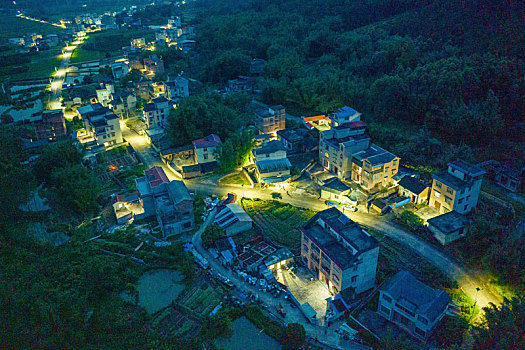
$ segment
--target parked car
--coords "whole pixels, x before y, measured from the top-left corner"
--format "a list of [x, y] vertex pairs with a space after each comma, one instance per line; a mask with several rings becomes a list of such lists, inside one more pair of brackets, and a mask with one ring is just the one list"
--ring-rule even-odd
[[342, 207], [342, 209], [350, 212], [354, 212], [358, 211], [357, 207], [356, 207], [352, 205], [346, 205]]
[[332, 201], [326, 201], [325, 204], [330, 207], [338, 207], [339, 205], [340, 204]]

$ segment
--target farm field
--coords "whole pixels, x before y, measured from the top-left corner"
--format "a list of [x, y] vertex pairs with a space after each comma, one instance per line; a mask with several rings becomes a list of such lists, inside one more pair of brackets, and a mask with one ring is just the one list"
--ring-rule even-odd
[[5, 15], [7, 16], [2, 16], [2, 20], [0, 22], [0, 44], [5, 44], [9, 38], [20, 37], [28, 33], [35, 33], [45, 35], [55, 33], [53, 34], [57, 34], [64, 29], [57, 27], [53, 26], [50, 24], [41, 23], [25, 19], [10, 15]]
[[268, 238], [277, 243], [285, 246], [293, 250], [298, 251], [301, 243], [301, 236], [299, 228], [305, 224], [311, 217], [315, 215], [314, 211], [294, 207], [288, 204], [281, 203], [276, 201], [263, 201], [242, 199], [242, 205], [247, 212], [252, 218], [254, 222]]

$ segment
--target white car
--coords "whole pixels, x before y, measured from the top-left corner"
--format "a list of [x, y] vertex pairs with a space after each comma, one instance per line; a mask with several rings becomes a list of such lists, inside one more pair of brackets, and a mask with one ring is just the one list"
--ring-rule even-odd
[[346, 205], [342, 207], [343, 210], [351, 212], [356, 212], [358, 210], [357, 207], [356, 207], [352, 205]]

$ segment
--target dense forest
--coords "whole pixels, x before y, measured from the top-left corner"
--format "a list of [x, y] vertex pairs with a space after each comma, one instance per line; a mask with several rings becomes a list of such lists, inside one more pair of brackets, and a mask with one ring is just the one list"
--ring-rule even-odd
[[439, 168], [451, 158], [459, 156], [475, 161], [488, 159], [515, 160], [525, 159], [523, 143], [525, 139], [525, 23], [523, 19], [525, 6], [524, 2], [490, 0], [482, 2], [458, 1], [438, 1], [378, 0], [358, 1], [329, 0], [321, 2], [311, 0], [299, 1], [220, 1], [204, 0], [195, 4], [200, 7], [195, 21], [198, 28], [197, 46], [201, 80], [219, 85], [241, 74], [248, 74], [249, 60], [256, 57], [267, 60], [263, 92], [263, 102], [284, 104], [292, 114], [303, 115], [331, 111], [345, 103], [363, 112], [365, 121], [371, 123], [370, 132], [377, 142], [399, 154], [408, 164]]

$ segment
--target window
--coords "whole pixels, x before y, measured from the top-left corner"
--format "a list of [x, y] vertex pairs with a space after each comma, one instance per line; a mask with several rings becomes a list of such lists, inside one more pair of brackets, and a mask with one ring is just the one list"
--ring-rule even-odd
[[415, 330], [416, 335], [421, 336], [419, 337], [425, 338], [426, 334], [427, 333], [418, 327], [415, 327], [414, 332]]
[[383, 300], [384, 300], [389, 303], [390, 303], [392, 302], [392, 298], [385, 294], [383, 294]]
[[466, 198], [466, 201], [469, 201], [470, 197], [470, 196], [469, 194]]
[[205, 147], [204, 149], [203, 147], [203, 151], [206, 152], [209, 150]]
[[204, 160], [207, 160], [208, 158], [208, 154], [204, 154], [203, 156]]
[[185, 227], [183, 228], [190, 228], [192, 227], [192, 223], [190, 222], [185, 222], [183, 226]]
[[435, 187], [437, 188], [441, 188], [442, 186], [442, 185], [439, 181], [435, 181]]
[[387, 315], [390, 316], [390, 309], [382, 305], [381, 306], [381, 311], [382, 313]]
[[434, 194], [436, 198], [440, 198], [441, 193], [438, 191], [434, 191]]
[[397, 158], [396, 160], [395, 158], [393, 161], [393, 166], [396, 166], [398, 162]]
[[269, 158], [270, 156], [270, 154], [266, 154], [266, 158]]
[[445, 201], [447, 204], [451, 204], [452, 200], [452, 198], [447, 196], [445, 196]]
[[453, 194], [454, 192], [454, 190], [452, 188], [448, 187], [447, 188], [446, 192], [449, 194]]
[[423, 317], [419, 315], [418, 314], [417, 320], [426, 325], [428, 324], [428, 321]]
[[357, 281], [357, 276], [358, 275], [354, 276], [351, 278], [351, 282], [354, 283]]
[[464, 211], [466, 211], [468, 207], [468, 205], [467, 203], [464, 207]]

